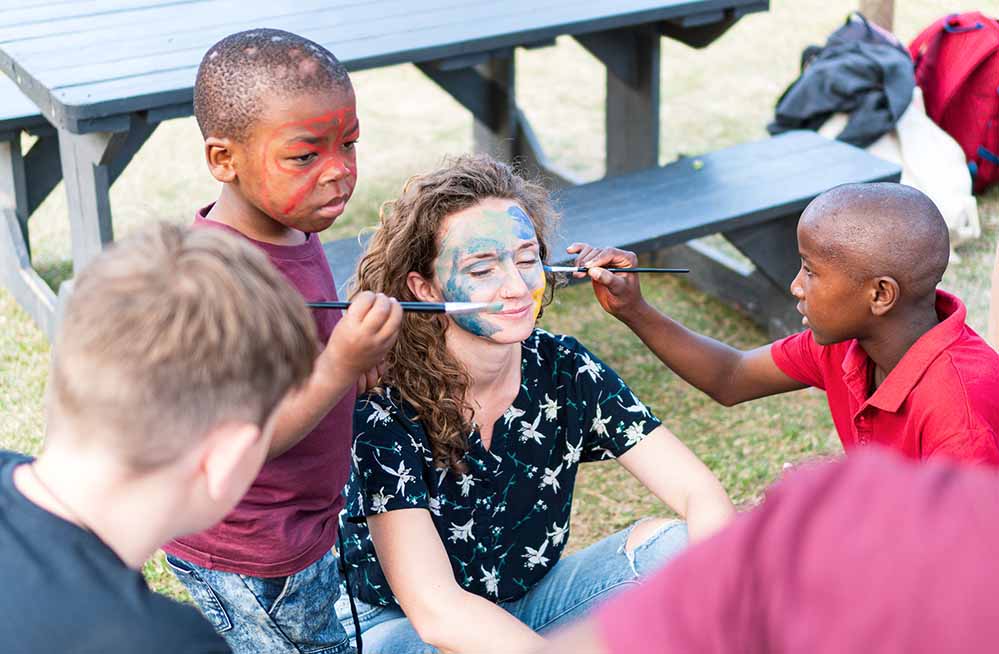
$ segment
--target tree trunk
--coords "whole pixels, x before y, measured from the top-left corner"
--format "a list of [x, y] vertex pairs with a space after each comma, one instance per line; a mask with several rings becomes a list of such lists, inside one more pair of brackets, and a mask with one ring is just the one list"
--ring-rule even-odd
[[860, 0], [860, 10], [868, 20], [890, 31], [893, 29], [894, 6], [894, 0]]

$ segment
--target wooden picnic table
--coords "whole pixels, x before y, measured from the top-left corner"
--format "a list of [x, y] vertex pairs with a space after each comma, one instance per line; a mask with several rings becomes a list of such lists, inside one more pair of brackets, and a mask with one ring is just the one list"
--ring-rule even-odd
[[[67, 191], [74, 270], [83, 266], [114, 238], [108, 188], [161, 121], [191, 115], [195, 71], [205, 51], [224, 35], [258, 26], [294, 31], [328, 47], [352, 71], [411, 62], [473, 113], [476, 149], [527, 161], [567, 184], [572, 181], [551, 167], [516, 102], [514, 49], [551, 45], [559, 35], [571, 35], [606, 65], [607, 171], [611, 175], [658, 165], [661, 35], [699, 47], [706, 46], [747, 13], [767, 10], [769, 0], [504, 0], [291, 0], [5, 0], [0, 17], [0, 67], [21, 91], [0, 84], [0, 206], [5, 222], [0, 238], [4, 283], [50, 336], [55, 325], [58, 301], [31, 266], [28, 244], [28, 217], [62, 177]], [[20, 131], [39, 137], [30, 152], [21, 152]], [[25, 96], [39, 112], [31, 112]]]

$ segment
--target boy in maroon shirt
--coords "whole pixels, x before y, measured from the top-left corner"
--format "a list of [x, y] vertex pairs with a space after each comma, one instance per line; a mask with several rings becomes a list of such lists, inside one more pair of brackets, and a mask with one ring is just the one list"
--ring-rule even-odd
[[898, 183], [840, 185], [816, 198], [801, 215], [797, 233], [802, 266], [790, 287], [808, 330], [745, 353], [691, 331], [644, 303], [636, 275], [611, 273], [601, 268], [635, 266], [634, 253], [575, 244], [568, 251], [579, 253], [578, 264], [588, 266], [596, 295], [603, 308], [629, 326], [669, 368], [725, 406], [813, 385], [826, 391], [836, 429], [846, 450], [877, 442], [918, 460], [942, 456], [973, 463], [999, 464], [999, 355], [965, 324], [966, 309], [957, 297], [936, 289], [948, 262], [949, 248], [948, 229], [936, 206], [920, 191]]
[[919, 466], [880, 448], [871, 448], [853, 458], [799, 469], [767, 493], [765, 502], [707, 541], [688, 550], [647, 581], [597, 610], [595, 617], [560, 635], [543, 651], [562, 654], [722, 653], [801, 652], [839, 654], [846, 652], [925, 654], [995, 652], [999, 638], [996, 597], [999, 592], [999, 568], [994, 561], [999, 542], [999, 477], [994, 469], [960, 466], [941, 461]]
[[[214, 528], [171, 542], [166, 559], [207, 618], [235, 652], [347, 652], [351, 646], [334, 610], [340, 584], [335, 551], [338, 515], [343, 505], [342, 490], [349, 473], [355, 385], [374, 381], [378, 365], [394, 341], [402, 319], [401, 305], [382, 294], [360, 293], [342, 316], [339, 311], [315, 310], [319, 338], [326, 344], [307, 383], [280, 406], [267, 462], [240, 504]], [[223, 184], [218, 201], [196, 213], [194, 226], [235, 232], [261, 248], [308, 301], [337, 300], [334, 281], [317, 233], [333, 224], [351, 196], [356, 180], [355, 144], [359, 130], [353, 89], [345, 69], [325, 48], [296, 35], [278, 30], [258, 29], [231, 35], [210, 48], [200, 65], [195, 86], [194, 111], [205, 139], [206, 158], [212, 175]]]

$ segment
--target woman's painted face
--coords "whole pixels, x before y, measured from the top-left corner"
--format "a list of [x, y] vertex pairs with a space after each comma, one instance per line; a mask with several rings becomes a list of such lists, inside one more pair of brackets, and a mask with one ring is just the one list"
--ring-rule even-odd
[[453, 316], [455, 323], [464, 330], [481, 337], [500, 342], [518, 342], [530, 335], [541, 306], [546, 284], [536, 233], [531, 219], [517, 203], [509, 199], [487, 198], [476, 205], [450, 215], [443, 223], [439, 253], [435, 263], [435, 273], [440, 292], [446, 301], [502, 303], [503, 309], [498, 313]]

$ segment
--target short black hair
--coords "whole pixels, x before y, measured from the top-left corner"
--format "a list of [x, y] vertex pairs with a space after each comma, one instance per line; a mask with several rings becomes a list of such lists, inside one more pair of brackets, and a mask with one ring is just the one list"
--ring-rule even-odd
[[883, 275], [891, 276], [898, 282], [906, 300], [920, 301], [932, 298], [949, 262], [950, 249], [948, 227], [939, 210], [930, 198], [916, 188], [898, 183], [857, 183], [838, 186], [820, 195], [805, 209], [800, 222], [816, 229], [822, 240], [820, 247], [825, 255], [842, 267], [859, 282]]
[[351, 84], [346, 68], [325, 48], [304, 37], [281, 30], [260, 28], [229, 35], [208, 49], [199, 66], [194, 89], [194, 112], [203, 137], [213, 136], [245, 141], [259, 110], [261, 98], [275, 93], [294, 94], [311, 91], [350, 90]]

